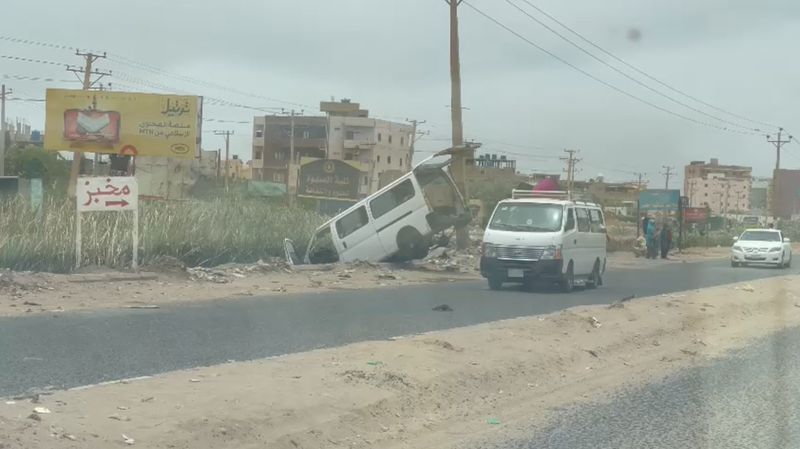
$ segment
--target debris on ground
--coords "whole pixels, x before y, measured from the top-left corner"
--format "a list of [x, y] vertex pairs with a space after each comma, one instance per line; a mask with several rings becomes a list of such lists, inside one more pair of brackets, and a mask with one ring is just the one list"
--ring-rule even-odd
[[755, 290], [753, 286], [749, 284], [747, 284], [743, 286], [742, 285], [741, 290], [748, 292], [754, 292]]
[[228, 283], [236, 279], [246, 278], [248, 274], [255, 273], [263, 273], [281, 271], [291, 271], [289, 266], [282, 258], [273, 258], [267, 261], [260, 260], [252, 264], [244, 264], [232, 263], [220, 265], [213, 268], [199, 267], [194, 267], [186, 268], [186, 272], [192, 280], [199, 281], [204, 281], [216, 283]]
[[591, 325], [596, 328], [598, 328], [602, 326], [602, 325], [596, 317], [593, 316], [588, 319], [588, 320]]
[[50, 414], [51, 412], [48, 408], [44, 407], [36, 407], [32, 410], [37, 414]]
[[451, 312], [455, 310], [450, 306], [446, 304], [442, 304], [434, 307], [431, 309], [434, 311], [447, 312]]
[[131, 438], [124, 434], [121, 434], [123, 440], [125, 444], [129, 445], [133, 445], [135, 444], [135, 440], [132, 438]]
[[588, 353], [594, 357], [599, 358], [599, 354], [595, 351], [591, 349], [584, 349], [584, 351]]

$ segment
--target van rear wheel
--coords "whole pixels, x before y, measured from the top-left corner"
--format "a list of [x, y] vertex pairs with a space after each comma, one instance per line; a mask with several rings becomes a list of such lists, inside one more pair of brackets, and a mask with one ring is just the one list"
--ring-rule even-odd
[[596, 288], [602, 285], [602, 278], [600, 272], [600, 266], [599, 261], [596, 261], [593, 270], [587, 283], [585, 287], [592, 289]]

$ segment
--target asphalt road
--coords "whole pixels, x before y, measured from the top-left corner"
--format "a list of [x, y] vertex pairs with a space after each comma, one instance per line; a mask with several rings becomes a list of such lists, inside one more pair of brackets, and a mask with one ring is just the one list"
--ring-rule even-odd
[[475, 448], [518, 449], [635, 449], [688, 448], [721, 449], [741, 448], [756, 449], [787, 449], [800, 447], [800, 350], [800, 328], [793, 328], [776, 334], [711, 365], [682, 371], [664, 381], [622, 394], [612, 401], [557, 412], [550, 427], [529, 430], [530, 439], [499, 442], [484, 442]]
[[[596, 290], [578, 291], [568, 295], [546, 290], [528, 292], [511, 289], [500, 292], [489, 291], [485, 282], [460, 282], [412, 286], [394, 289], [325, 292], [319, 294], [291, 295], [207, 302], [173, 306], [152, 310], [111, 310], [0, 318], [0, 396], [10, 396], [46, 386], [65, 388], [220, 363], [230, 360], [249, 360], [320, 348], [338, 346], [359, 341], [380, 339], [522, 316], [543, 314], [578, 305], [609, 303], [629, 295], [645, 296], [793, 273], [798, 269], [781, 270], [760, 268], [732, 269], [726, 261], [688, 264], [665, 264], [653, 261], [653, 269], [623, 270], [606, 273], [604, 286]], [[451, 305], [453, 312], [433, 312], [432, 308], [441, 304]]]

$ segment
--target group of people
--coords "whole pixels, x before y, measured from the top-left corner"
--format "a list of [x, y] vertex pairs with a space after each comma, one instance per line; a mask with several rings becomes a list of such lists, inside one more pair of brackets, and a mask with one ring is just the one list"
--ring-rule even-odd
[[642, 249], [647, 258], [654, 259], [660, 255], [661, 259], [666, 259], [669, 251], [672, 245], [672, 229], [668, 221], [664, 221], [658, 225], [653, 218], [647, 217], [642, 218], [642, 231], [643, 236], [639, 238], [638, 246]]

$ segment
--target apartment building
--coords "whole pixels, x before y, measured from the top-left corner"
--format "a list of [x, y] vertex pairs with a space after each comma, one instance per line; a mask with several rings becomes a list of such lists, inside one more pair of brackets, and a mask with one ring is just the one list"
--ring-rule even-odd
[[[412, 166], [413, 150], [412, 133], [414, 128], [407, 124], [371, 118], [368, 111], [361, 109], [358, 103], [343, 100], [338, 102], [320, 102], [321, 116], [263, 116], [254, 118], [253, 150], [252, 157], [254, 179], [287, 184], [290, 193], [295, 188], [302, 165], [310, 161], [321, 159], [341, 160], [357, 168], [361, 175], [359, 194], [364, 195], [372, 193], [410, 170]], [[295, 156], [291, 159], [292, 147]]]
[[748, 213], [751, 207], [752, 171], [751, 167], [731, 165], [720, 165], [718, 158], [713, 158], [707, 163], [703, 161], [693, 161], [685, 166], [684, 183], [684, 191], [689, 200], [689, 207], [708, 207], [712, 214], [719, 215], [738, 213]]

